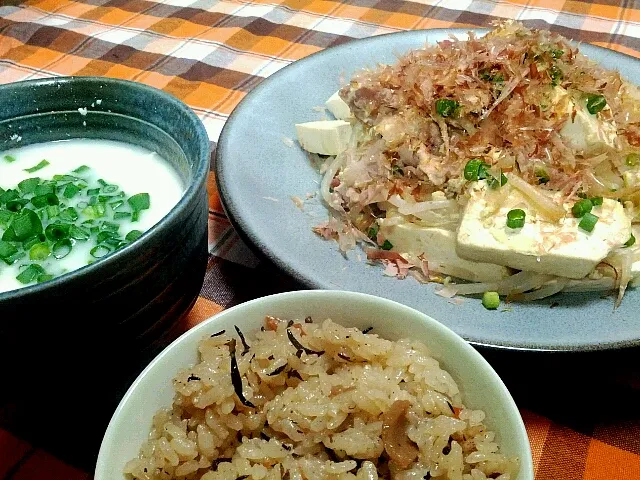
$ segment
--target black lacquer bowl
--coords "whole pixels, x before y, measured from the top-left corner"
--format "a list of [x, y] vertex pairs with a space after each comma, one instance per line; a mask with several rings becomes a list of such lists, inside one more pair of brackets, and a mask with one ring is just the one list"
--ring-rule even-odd
[[127, 385], [139, 366], [171, 339], [166, 337], [172, 325], [190, 309], [199, 294], [207, 262], [207, 217], [208, 205], [206, 182], [210, 160], [209, 141], [203, 125], [190, 108], [173, 96], [139, 83], [106, 78], [84, 77], [65, 77], [0, 85], [0, 150], [49, 141], [73, 138], [91, 138], [124, 141], [155, 151], [172, 163], [186, 187], [182, 199], [162, 220], [131, 244], [91, 264], [47, 282], [0, 294], [0, 370], [10, 391], [30, 393], [26, 397], [33, 399], [33, 392], [41, 392], [49, 398], [74, 392], [90, 402], [114, 395], [120, 385]]

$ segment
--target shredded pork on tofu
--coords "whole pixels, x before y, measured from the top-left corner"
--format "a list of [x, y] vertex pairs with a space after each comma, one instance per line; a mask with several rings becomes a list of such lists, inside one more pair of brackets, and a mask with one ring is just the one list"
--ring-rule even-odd
[[[637, 210], [640, 200], [640, 90], [623, 79], [618, 72], [604, 69], [580, 53], [577, 47], [555, 33], [527, 28], [516, 22], [505, 22], [480, 39], [470, 32], [468, 40], [449, 39], [406, 54], [394, 64], [358, 72], [338, 93], [351, 110], [354, 134], [347, 150], [326, 160], [322, 194], [330, 209], [330, 219], [315, 230], [326, 238], [336, 238], [344, 252], [361, 242], [374, 249], [396, 250], [385, 231], [397, 224], [457, 231], [475, 179], [465, 178], [465, 169], [471, 160], [482, 162], [485, 182], [491, 187], [496, 212], [512, 187], [526, 197], [527, 219], [537, 219], [552, 226], [572, 217], [572, 211], [564, 206], [585, 199], [611, 199], [622, 203], [630, 222], [639, 220]], [[631, 267], [638, 252], [629, 240], [614, 241], [607, 257], [599, 260], [585, 282], [609, 277], [611, 282], [601, 281], [603, 288], [619, 289], [619, 302], [628, 282], [632, 279]], [[373, 258], [398, 265], [408, 263], [415, 277], [423, 281], [441, 281], [448, 273], [438, 258], [430, 258], [428, 252], [399, 251], [404, 262], [374, 254]], [[537, 281], [530, 281], [525, 288], [507, 277], [511, 298], [539, 289], [555, 293], [562, 288], [548, 288], [551, 281], [580, 291], [580, 286], [538, 272]], [[486, 288], [503, 292], [502, 278], [485, 284]], [[518, 272], [518, 266], [487, 257], [487, 263], [498, 263]], [[604, 219], [594, 228], [604, 228]], [[406, 276], [406, 269], [396, 269]]]

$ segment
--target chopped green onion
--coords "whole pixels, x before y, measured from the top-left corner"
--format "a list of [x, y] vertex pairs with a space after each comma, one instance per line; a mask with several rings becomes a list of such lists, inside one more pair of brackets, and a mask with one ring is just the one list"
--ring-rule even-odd
[[587, 97], [586, 107], [590, 114], [596, 114], [602, 110], [607, 104], [605, 97], [603, 95], [593, 94], [588, 94]]
[[81, 211], [84, 215], [91, 219], [95, 219], [100, 218], [104, 216], [106, 211], [104, 206], [101, 204], [97, 204], [95, 205], [88, 205]]
[[19, 198], [19, 194], [16, 190], [10, 189], [0, 194], [0, 204], [6, 203], [12, 200]]
[[436, 104], [436, 110], [437, 114], [443, 117], [447, 117], [452, 116], [459, 107], [459, 103], [454, 100], [446, 98], [442, 98], [437, 100], [435, 106]]
[[593, 205], [591, 200], [587, 199], [582, 199], [574, 204], [572, 208], [572, 213], [574, 217], [579, 218], [583, 217], [587, 213], [591, 212]]
[[61, 175], [57, 174], [53, 176], [53, 180], [59, 182], [73, 182], [79, 180], [79, 178], [75, 176], [69, 175]]
[[94, 189], [89, 189], [86, 191], [86, 195], [88, 196], [92, 196], [97, 195], [100, 193], [100, 189], [98, 188], [92, 188]]
[[69, 237], [72, 225], [68, 224], [59, 224], [57, 223], [48, 225], [45, 229], [45, 235], [49, 240], [53, 241], [57, 241], [61, 239]]
[[100, 258], [106, 255], [111, 251], [107, 246], [101, 245], [97, 245], [90, 250], [90, 255], [94, 257], [95, 258]]
[[[132, 242], [136, 240], [142, 236], [142, 232], [138, 230], [132, 230], [125, 236], [125, 240]], [[374, 228], [372, 226], [370, 229], [371, 232], [371, 228]]]
[[51, 253], [51, 251], [48, 244], [43, 242], [44, 243], [37, 243], [30, 247], [29, 252], [29, 259], [37, 261], [42, 261], [46, 259]]
[[492, 189], [496, 189], [506, 184], [508, 180], [505, 174], [501, 173], [500, 179], [500, 183], [493, 175], [489, 174], [488, 173], [487, 180], [487, 185]]
[[632, 167], [638, 165], [640, 162], [640, 154], [636, 153], [629, 153], [625, 158], [625, 164]]
[[68, 238], [64, 238], [54, 243], [52, 251], [54, 257], [59, 260], [67, 256], [71, 252], [73, 245], [72, 241]]
[[106, 242], [111, 239], [118, 238], [118, 234], [114, 232], [108, 231], [102, 231], [98, 233], [97, 238], [97, 243], [101, 243]]
[[555, 65], [552, 65], [549, 69], [549, 75], [551, 79], [552, 86], [556, 86], [560, 84], [563, 78], [563, 74], [561, 69]]
[[498, 292], [492, 291], [484, 292], [482, 299], [482, 304], [486, 309], [493, 310], [497, 309], [500, 304], [500, 298]]
[[47, 182], [39, 185], [35, 188], [34, 192], [33, 192], [35, 196], [38, 196], [50, 194], [55, 194], [55, 183]]
[[367, 232], [367, 235], [371, 240], [376, 241], [377, 236], [379, 229], [379, 225], [375, 222], [373, 223], [372, 223]]
[[70, 228], [69, 233], [69, 237], [75, 240], [81, 240], [79, 241], [88, 240], [90, 237], [90, 231], [88, 231], [84, 228], [75, 225], [71, 225]]
[[24, 251], [18, 251], [13, 255], [3, 258], [4, 262], [9, 265], [12, 265], [17, 261], [21, 259], [26, 255]]
[[507, 219], [506, 223], [507, 227], [513, 229], [522, 228], [525, 223], [526, 213], [521, 209], [511, 209], [507, 214]]
[[3, 159], [9, 163], [13, 163], [12, 162], [16, 161], [16, 158], [11, 155], [5, 155]]
[[83, 173], [90, 170], [90, 168], [89, 167], [85, 165], [82, 165], [72, 171], [75, 173]]
[[118, 232], [120, 227], [120, 224], [107, 221], [103, 221], [100, 226], [100, 231], [105, 231]]
[[117, 191], [119, 190], [119, 187], [116, 185], [105, 185], [102, 189], [103, 193], [108, 193], [106, 194], [118, 192]]
[[67, 222], [72, 222], [76, 221], [79, 217], [79, 216], [76, 209], [72, 207], [68, 207], [59, 214], [60, 221], [61, 220]]
[[391, 169], [391, 173], [395, 175], [400, 175], [400, 176], [404, 175], [403, 169], [397, 165], [393, 165]]
[[46, 273], [40, 265], [36, 264], [30, 264], [15, 278], [23, 284], [27, 284], [33, 282], [40, 275]]
[[385, 240], [381, 246], [379, 247], [383, 250], [391, 250], [393, 247], [392, 243], [388, 240]]
[[37, 276], [37, 283], [42, 283], [46, 281], [48, 281], [54, 278], [54, 276], [50, 274], [42, 274]]
[[18, 249], [11, 243], [6, 241], [0, 241], [0, 258], [4, 259], [13, 255], [17, 253]]
[[29, 178], [22, 181], [18, 183], [18, 189], [24, 194], [29, 194], [34, 192], [36, 188], [40, 183], [41, 179], [37, 177], [32, 177], [34, 178]]
[[45, 209], [47, 216], [48, 219], [51, 220], [55, 218], [59, 215], [60, 211], [60, 209], [58, 205], [50, 205], [45, 208]]
[[28, 202], [29, 204], [29, 200], [25, 199], [17, 199], [7, 202], [6, 206], [7, 210], [14, 212], [19, 212]]
[[549, 183], [550, 179], [549, 175], [545, 169], [541, 167], [537, 167], [534, 171], [534, 175], [536, 176], [538, 180], [538, 184], [544, 184]]
[[150, 205], [150, 197], [148, 193], [140, 193], [132, 196], [127, 200], [133, 211], [140, 211], [145, 209], [149, 209]]
[[73, 198], [77, 195], [80, 190], [76, 185], [72, 184], [68, 184], [65, 188], [63, 194], [64, 197], [68, 199], [72, 199]]
[[5, 228], [9, 225], [15, 215], [16, 214], [8, 210], [2, 209], [0, 209], [0, 225], [6, 226], [5, 227]]
[[24, 208], [12, 223], [11, 228], [14, 232], [17, 239], [21, 241], [26, 239], [34, 235], [40, 234], [43, 230], [42, 223], [38, 215], [32, 210]]
[[47, 160], [43, 160], [36, 165], [32, 167], [23, 170], [29, 173], [33, 173], [44, 168], [50, 164]]
[[129, 212], [114, 212], [113, 217], [114, 220], [118, 220], [122, 219], [129, 218], [131, 217], [131, 213]]
[[593, 206], [601, 206], [603, 203], [603, 197], [592, 197], [590, 200]]
[[594, 227], [598, 221], [599, 217], [590, 213], [585, 213], [582, 217], [578, 225], [578, 227], [588, 232], [592, 232]]
[[564, 51], [560, 49], [554, 49], [552, 50], [551, 51], [551, 56], [555, 59], [561, 58], [564, 53]]
[[31, 202], [35, 208], [41, 208], [50, 205], [58, 205], [59, 201], [58, 197], [54, 193], [49, 193], [49, 194], [37, 196], [31, 198]]
[[480, 159], [472, 159], [467, 162], [464, 169], [464, 178], [469, 181], [477, 181], [479, 177], [478, 175], [480, 167], [484, 162]]
[[636, 241], [635, 237], [632, 232], [630, 237], [624, 245], [626, 247], [630, 247], [634, 245]]
[[124, 201], [120, 200], [113, 202], [109, 203], [109, 204], [113, 210], [117, 210], [119, 208], [123, 205], [124, 205]]

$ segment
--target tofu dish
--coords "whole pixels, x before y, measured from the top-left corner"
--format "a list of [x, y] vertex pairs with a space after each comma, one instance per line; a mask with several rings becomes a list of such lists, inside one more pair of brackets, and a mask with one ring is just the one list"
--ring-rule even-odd
[[615, 72], [598, 65], [562, 36], [511, 21], [500, 24], [480, 39], [470, 32], [467, 40], [453, 38], [403, 54], [395, 64], [358, 71], [349, 82], [325, 102], [334, 119], [296, 124], [297, 139], [322, 172], [321, 195], [329, 210], [329, 220], [314, 228], [315, 233], [338, 242], [341, 252], [363, 245], [369, 260], [384, 263], [384, 274], [444, 284], [436, 292], [443, 296], [481, 294], [486, 308], [496, 308], [502, 298], [515, 301], [537, 300], [561, 292], [615, 292], [618, 306], [628, 286], [640, 280], [640, 249], [636, 241], [640, 217], [640, 89]]

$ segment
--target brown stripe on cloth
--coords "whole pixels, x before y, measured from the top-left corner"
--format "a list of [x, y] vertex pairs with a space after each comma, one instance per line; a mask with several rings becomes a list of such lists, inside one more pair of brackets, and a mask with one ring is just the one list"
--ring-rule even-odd
[[556, 424], [552, 424], [547, 434], [545, 445], [536, 474], [536, 480], [583, 480], [588, 449], [591, 439], [587, 436], [576, 432], [568, 428]]
[[[560, 25], [550, 24], [544, 20], [540, 19], [532, 19], [530, 20], [521, 20], [524, 25], [531, 28], [546, 29], [564, 36], [570, 39], [580, 42], [609, 42], [628, 47], [632, 49], [636, 49], [640, 46], [637, 38], [621, 35], [617, 35], [617, 42], [611, 42], [611, 34], [584, 30], [565, 27]], [[492, 22], [496, 17], [465, 11], [460, 14], [457, 21], [459, 22], [472, 24], [481, 27], [489, 28]]]
[[208, 264], [203, 286], [200, 295], [226, 308], [259, 297], [291, 290], [299, 290], [305, 288], [284, 274], [268, 261], [261, 261], [256, 268], [245, 267], [218, 257], [211, 256]]
[[[609, 422], [605, 425], [597, 425], [594, 430], [593, 434], [593, 438], [602, 442], [620, 449], [628, 451], [640, 456], [640, 420], [637, 418], [627, 418], [629, 419]], [[632, 412], [629, 412], [627, 408], [624, 409], [629, 417], [633, 415], [637, 417], [637, 409], [640, 404], [640, 402], [628, 404]]]

